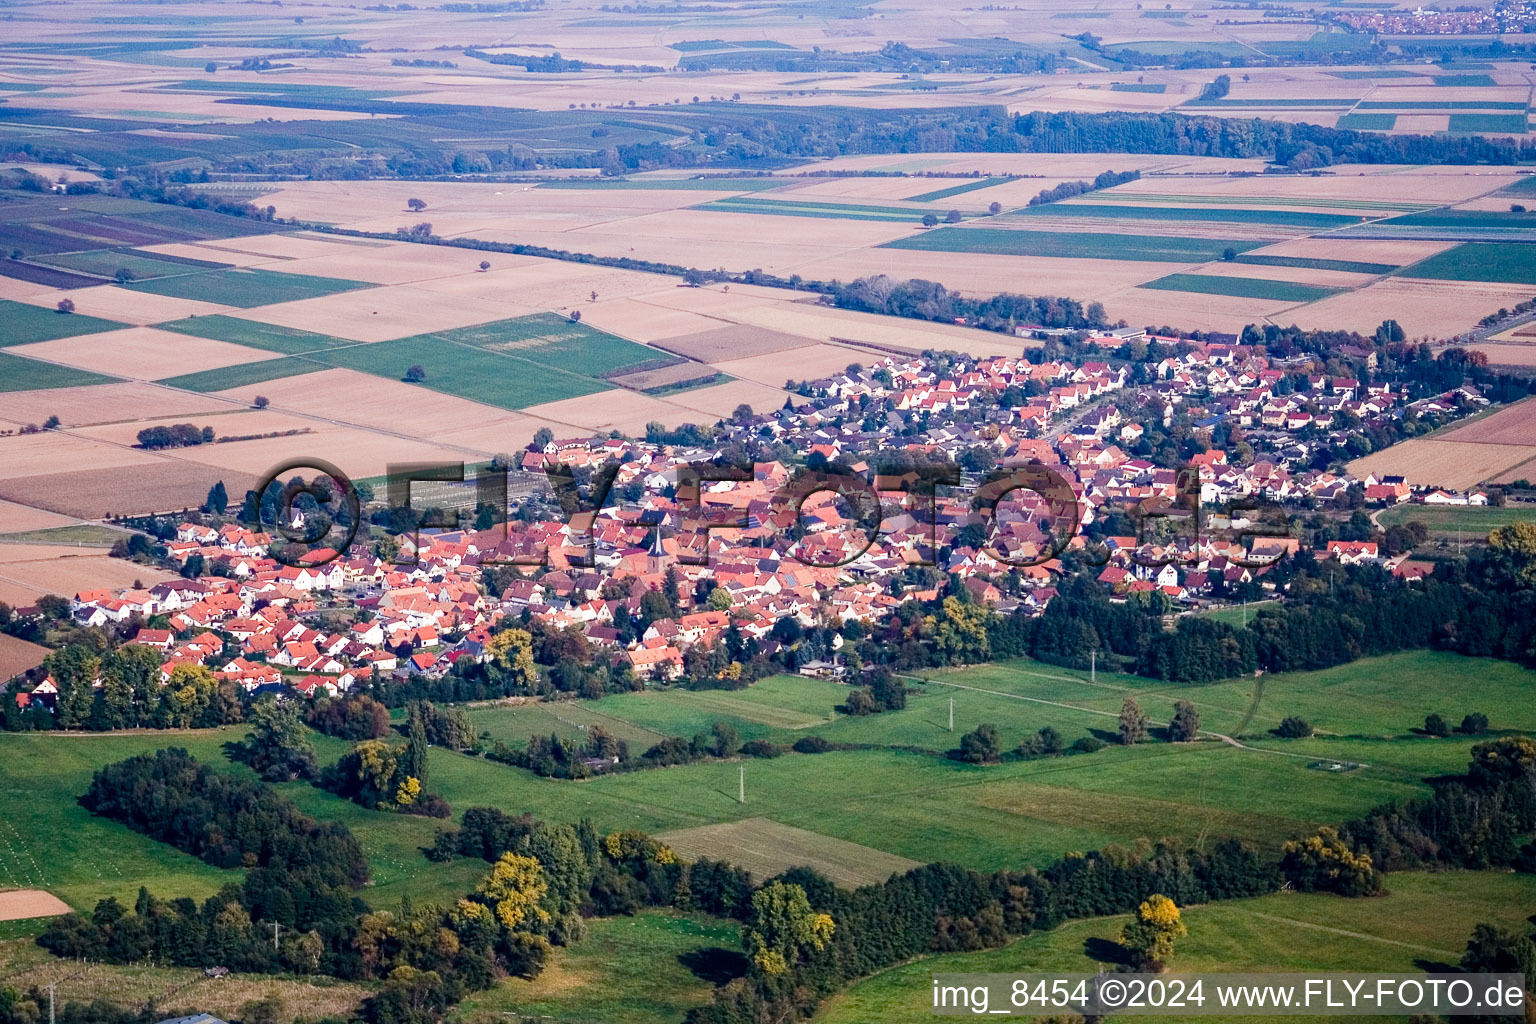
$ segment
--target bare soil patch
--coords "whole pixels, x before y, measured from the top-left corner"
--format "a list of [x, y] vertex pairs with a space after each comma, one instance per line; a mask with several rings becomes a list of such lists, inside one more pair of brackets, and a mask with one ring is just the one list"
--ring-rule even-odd
[[0, 397], [0, 420], [18, 424], [41, 423], [52, 415], [59, 415], [63, 426], [69, 427], [136, 419], [142, 417], [180, 417], [228, 408], [226, 403], [205, 396], [140, 382], [120, 382], [107, 384], [7, 393]]
[[164, 331], [149, 327], [138, 328], [62, 339], [17, 347], [11, 350], [16, 354], [64, 364], [114, 376], [146, 380], [156, 380], [200, 371], [273, 358], [276, 354], [251, 347]]
[[1457, 428], [1443, 435], [1443, 439], [1450, 441], [1507, 445], [1527, 445], [1536, 446], [1536, 402], [1528, 399], [1473, 422]]
[[1437, 438], [1409, 440], [1350, 463], [1348, 468], [1351, 475], [1360, 479], [1370, 473], [1403, 476], [1410, 484], [1465, 489], [1492, 478], [1536, 457], [1536, 446], [1463, 442]]
[[[0, 634], [0, 683], [41, 664], [50, 652], [49, 648], [23, 640], [8, 634]], [[7, 896], [14, 896], [13, 892], [0, 894], [0, 920], [6, 920], [4, 902]], [[39, 914], [30, 916], [45, 916]]]
[[805, 337], [761, 327], [737, 325], [715, 328], [693, 334], [656, 341], [653, 347], [701, 362], [715, 363], [724, 360], [764, 355], [804, 347], [811, 342]]
[[[84, 519], [102, 519], [112, 515], [172, 512], [201, 505], [210, 487], [222, 479], [232, 499], [258, 483], [257, 475], [169, 458], [95, 469], [84, 473], [78, 467], [62, 472], [42, 473], [0, 481], [0, 498]], [[290, 438], [289, 453], [296, 455], [305, 453], [293, 450]], [[262, 474], [270, 463], [255, 470]]]
[[[0, 893], [0, 921], [6, 921], [58, 916], [72, 912], [71, 908], [61, 900], [49, 893], [39, 890], [13, 890]], [[4, 671], [3, 662], [0, 662], [0, 678], [8, 678]], [[3, 657], [3, 646], [0, 646], [0, 657]]]

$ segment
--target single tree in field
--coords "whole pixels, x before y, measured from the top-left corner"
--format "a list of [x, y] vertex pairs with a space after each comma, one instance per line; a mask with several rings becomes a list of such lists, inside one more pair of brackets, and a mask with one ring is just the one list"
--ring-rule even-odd
[[424, 382], [428, 378], [425, 370], [421, 365], [418, 364], [408, 367], [402, 379], [406, 382], [417, 383]]
[[482, 260], [479, 264], [479, 272], [485, 272], [489, 270], [491, 266], [490, 262], [487, 260]]
[[996, 762], [1001, 754], [1001, 746], [995, 725], [984, 723], [962, 736], [959, 751], [959, 759], [974, 764]]
[[1298, 716], [1287, 716], [1274, 731], [1280, 738], [1306, 738], [1312, 736], [1314, 731], [1310, 723]]
[[1443, 738], [1449, 736], [1450, 732], [1449, 725], [1442, 716], [1437, 713], [1432, 713], [1425, 717], [1424, 732], [1431, 737]]
[[534, 448], [541, 449], [547, 446], [555, 439], [551, 429], [547, 427], [540, 427], [533, 436], [532, 443]]
[[1194, 703], [1184, 700], [1177, 700], [1175, 704], [1175, 711], [1169, 727], [1169, 739], [1175, 742], [1185, 742], [1195, 740], [1200, 730], [1200, 718]]
[[579, 323], [582, 317], [581, 310], [572, 310], [568, 317], [572, 323]]
[[1133, 745], [1148, 738], [1148, 719], [1134, 696], [1127, 696], [1123, 702], [1119, 718], [1118, 732], [1121, 744]]
[[43, 430], [53, 430], [58, 428], [61, 424], [61, 420], [59, 416], [55, 414], [51, 414], [43, 423]]
[[997, 201], [994, 201], [989, 204], [988, 210], [989, 214], [995, 216], [1001, 213], [1002, 209], [1001, 203]]
[[1223, 261], [1231, 262], [1236, 260], [1237, 253], [1234, 247], [1228, 247], [1223, 250], [1222, 257]]
[[1474, 735], [1486, 732], [1489, 726], [1489, 719], [1484, 713], [1474, 712], [1464, 716], [1459, 729], [1461, 733]]
[[209, 61], [204, 68], [205, 72], [211, 74], [216, 72], [217, 66], [215, 62]]
[[409, 198], [407, 201], [407, 208], [413, 212], [421, 212], [427, 208], [427, 204], [424, 200], [417, 198]]
[[209, 490], [204, 505], [205, 509], [211, 513], [222, 514], [226, 511], [228, 504], [228, 497], [224, 482], [219, 479]]
[[253, 406], [257, 409], [264, 409], [268, 407], [269, 401], [268, 397], [263, 395], [256, 395], [253, 400]]
[[56, 308], [59, 313], [66, 314], [71, 314], [75, 312], [75, 304], [72, 299], [64, 298], [57, 303]]
[[598, 298], [598, 293], [594, 290], [592, 290], [589, 295], [589, 300], [595, 302]]
[[1158, 969], [1171, 957], [1175, 940], [1188, 934], [1186, 926], [1182, 922], [1178, 907], [1172, 900], [1161, 894], [1153, 894], [1139, 906], [1135, 918], [1123, 928], [1120, 942], [1134, 953], [1142, 966]]
[[922, 225], [926, 228], [932, 228], [938, 224], [938, 219], [936, 214], [930, 212], [923, 214], [922, 221]]
[[732, 414], [733, 421], [740, 422], [750, 419], [753, 415], [753, 411], [750, 405], [746, 403], [742, 403], [735, 408]]
[[945, 221], [948, 223], [959, 223], [962, 219], [960, 212], [956, 209], [950, 209], [945, 216]]
[[135, 280], [135, 276], [132, 271], [126, 268], [119, 268], [114, 275], [114, 280], [120, 285], [124, 285]]

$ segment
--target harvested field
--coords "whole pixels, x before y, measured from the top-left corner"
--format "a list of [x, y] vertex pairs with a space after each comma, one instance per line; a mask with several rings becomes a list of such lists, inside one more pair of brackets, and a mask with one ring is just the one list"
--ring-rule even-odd
[[646, 424], [652, 421], [672, 422], [712, 422], [719, 417], [711, 415], [692, 417], [680, 414], [680, 405], [696, 393], [690, 392], [673, 401], [617, 389], [530, 406], [523, 410], [528, 415], [585, 430], [602, 431], [618, 430], [634, 435], [644, 435]]
[[[147, 325], [194, 316], [206, 315], [228, 311], [230, 307], [207, 301], [158, 295], [115, 285], [102, 285], [97, 287], [72, 289], [66, 294], [76, 305], [76, 315], [83, 314], [131, 325]], [[52, 310], [59, 297], [53, 293], [23, 300]], [[92, 333], [108, 328], [92, 328]]]
[[70, 526], [76, 523], [75, 518], [0, 500], [0, 535], [10, 534]]
[[841, 372], [851, 363], [870, 364], [880, 358], [878, 354], [862, 349], [848, 348], [831, 344], [822, 343], [809, 345], [784, 354], [771, 354], [716, 362], [714, 366], [734, 377], [772, 386], [780, 386], [786, 379], [816, 379]]
[[1361, 479], [1369, 473], [1401, 475], [1412, 485], [1433, 486], [1464, 490], [1500, 474], [1536, 457], [1536, 446], [1461, 442], [1440, 438], [1422, 438], [1409, 440], [1350, 463], [1348, 468], [1351, 475]]
[[[351, 477], [360, 478], [383, 475], [391, 463], [439, 461], [453, 454], [429, 442], [395, 436], [384, 436], [367, 430], [320, 423], [305, 434], [201, 445], [178, 450], [179, 457], [222, 473], [257, 479], [280, 462], [300, 456], [318, 457], [336, 465]], [[234, 487], [226, 484], [231, 494], [240, 493]]]
[[[250, 402], [259, 394], [267, 396], [274, 407], [379, 430], [433, 439], [479, 427], [487, 441], [500, 435], [499, 429], [523, 422], [517, 414], [353, 369], [327, 369], [220, 392], [222, 396]], [[514, 447], [509, 438], [498, 445], [485, 445], [485, 450], [492, 453]], [[529, 438], [536, 429], [535, 425], [525, 430]]]
[[699, 314], [657, 305], [645, 299], [622, 298], [601, 301], [583, 309], [583, 322], [630, 340], [652, 344], [669, 338], [698, 333], [716, 327], [720, 321]]
[[347, 247], [343, 250], [284, 263], [267, 264], [267, 268], [302, 273], [328, 274], [384, 285], [396, 285], [474, 276], [479, 278], [478, 264], [483, 260], [492, 263], [492, 273], [543, 261], [533, 257], [409, 243], [393, 243], [381, 248]]
[[1455, 243], [1438, 241], [1337, 239], [1329, 237], [1292, 239], [1249, 252], [1248, 256], [1274, 256], [1337, 260], [1405, 266], [1427, 258], [1452, 247]]
[[726, 824], [708, 825], [665, 834], [658, 837], [686, 860], [705, 858], [722, 860], [748, 870], [759, 883], [792, 867], [809, 866], [846, 889], [883, 882], [893, 874], [900, 874], [919, 866], [918, 862], [857, 844], [782, 824], [766, 818], [751, 818]]
[[156, 455], [56, 431], [20, 434], [0, 437], [0, 480], [53, 472], [63, 465], [81, 473], [121, 467], [146, 467], [160, 460]]
[[[152, 465], [138, 463], [84, 472], [77, 466], [65, 472], [39, 473], [0, 480], [0, 498], [85, 519], [99, 519], [114, 515], [179, 511], [201, 505], [213, 483], [223, 480], [230, 495], [242, 494], [256, 484], [258, 477], [175, 459], [151, 458]], [[263, 472], [269, 467], [263, 466], [255, 472]]]
[[9, 424], [41, 423], [51, 415], [58, 415], [64, 427], [135, 419], [139, 417], [183, 416], [225, 408], [226, 403], [141, 382], [117, 382], [75, 387], [63, 387], [42, 391], [9, 392], [0, 403], [0, 427]]
[[663, 339], [653, 343], [656, 348], [700, 362], [711, 363], [765, 355], [807, 346], [811, 341], [805, 337], [768, 329], [742, 325], [715, 328], [693, 334]]
[[360, 290], [247, 310], [243, 317], [263, 322], [363, 342], [375, 342], [495, 321], [539, 311], [536, 307], [437, 293], [409, 286]]
[[[50, 652], [50, 649], [7, 634], [0, 634], [0, 683], [41, 664]], [[0, 895], [2, 901], [9, 894]], [[5, 919], [0, 912], [0, 920]]]
[[1536, 446], [1536, 400], [1527, 399], [1454, 429], [1440, 436], [1445, 440], [1459, 442], [1506, 445]]
[[1491, 365], [1515, 367], [1529, 367], [1536, 366], [1536, 344], [1500, 344], [1480, 343], [1471, 347], [1485, 354]]
[[1354, 291], [1333, 296], [1286, 313], [1287, 320], [1309, 329], [1354, 330], [1369, 334], [1386, 318], [1396, 319], [1410, 336], [1451, 337], [1468, 330], [1482, 315], [1502, 307], [1510, 308], [1531, 297], [1530, 289], [1517, 286], [1464, 282], [1412, 280], [1394, 275]]
[[106, 588], [123, 589], [133, 586], [137, 580], [149, 586], [175, 576], [170, 573], [122, 559], [115, 559], [97, 549], [55, 545], [0, 543], [0, 600], [18, 607], [33, 604], [39, 597], [49, 594], [70, 596], [84, 589]]
[[150, 380], [266, 359], [270, 355], [248, 347], [162, 331], [148, 326], [16, 347], [10, 351], [15, 353], [119, 377]]
[[[23, 920], [58, 916], [72, 912], [72, 908], [52, 894], [39, 890], [13, 890], [0, 892], [0, 921]], [[0, 678], [9, 678], [4, 669], [4, 663], [0, 660]], [[0, 647], [0, 658], [4, 658], [3, 647]]]
[[[789, 394], [778, 388], [744, 380], [734, 380], [664, 397], [679, 408], [701, 414], [709, 421], [728, 418], [740, 404], [748, 404], [757, 413], [771, 412], [781, 407]], [[663, 422], [669, 422], [679, 418], [675, 412]]]
[[707, 377], [717, 375], [718, 371], [712, 366], [689, 361], [681, 361], [653, 369], [607, 376], [607, 383], [632, 390], [645, 392], [652, 389], [679, 386]]

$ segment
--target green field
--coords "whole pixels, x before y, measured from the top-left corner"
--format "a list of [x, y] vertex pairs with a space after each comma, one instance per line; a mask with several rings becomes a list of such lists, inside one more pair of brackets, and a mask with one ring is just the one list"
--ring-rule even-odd
[[299, 354], [356, 343], [347, 340], [220, 314], [178, 320], [154, 325], [159, 329], [247, 346], [288, 355]]
[[596, 377], [610, 374], [665, 356], [657, 351], [593, 328], [554, 313], [542, 313], [479, 325], [436, 332], [430, 336], [445, 341], [509, 355], [559, 369]]
[[1238, 255], [1234, 261], [1240, 264], [1326, 270], [1376, 275], [1390, 273], [1398, 267], [1392, 264], [1314, 258], [1274, 256], [1251, 253]]
[[[1495, 873], [1455, 872], [1442, 874], [1400, 873], [1389, 876], [1387, 896], [1373, 899], [1346, 899], [1326, 894], [1285, 893], [1187, 908], [1182, 913], [1189, 935], [1176, 943], [1170, 967], [1174, 972], [1371, 971], [1417, 974], [1429, 963], [1457, 963], [1474, 925], [1488, 921], [1521, 931], [1536, 901], [1536, 877]], [[867, 978], [832, 999], [814, 1019], [820, 1024], [882, 1024], [895, 1020], [919, 1020], [931, 1013], [931, 977], [939, 973], [1012, 973], [1020, 970], [1095, 973], [1101, 965], [1092, 952], [1112, 949], [1127, 916], [1070, 922], [1051, 932], [1030, 935], [998, 950], [926, 957]], [[1282, 1018], [1222, 1016], [1221, 1020], [1324, 1022], [1364, 1018], [1288, 1015]], [[1211, 1020], [1216, 1018], [1159, 1016], [1169, 1022]], [[1109, 1016], [1111, 1022], [1137, 1019], [1129, 1016]]]
[[1156, 94], [1164, 94], [1167, 87], [1165, 83], [1113, 83], [1110, 91]]
[[1368, 112], [1364, 113], [1348, 113], [1340, 116], [1336, 126], [1341, 129], [1379, 131], [1391, 131], [1395, 126], [1398, 114], [1393, 113]]
[[1307, 229], [1326, 229], [1358, 224], [1366, 218], [1357, 215], [1265, 209], [1235, 209], [1229, 208], [1120, 205], [1080, 202], [1062, 202], [1031, 207], [1014, 215], [1023, 218], [1060, 216], [1112, 220], [1190, 221], [1265, 224]]
[[648, 911], [632, 917], [598, 918], [588, 921], [585, 938], [571, 947], [557, 948], [544, 972], [534, 981], [505, 978], [492, 989], [470, 995], [449, 1016], [450, 1021], [503, 1024], [511, 1015], [558, 1022], [601, 1021], [628, 1024], [678, 1024], [690, 1008], [709, 1002], [715, 982], [745, 968], [738, 924], [708, 916], [667, 911]]
[[1272, 243], [1258, 240], [1229, 240], [1174, 236], [1149, 236], [1109, 233], [1037, 231], [987, 227], [956, 227], [936, 229], [885, 243], [880, 247], [931, 251], [1078, 258], [1113, 259], [1156, 262], [1193, 263], [1219, 259], [1227, 247], [1241, 252]]
[[1230, 276], [1179, 273], [1167, 276], [1139, 285], [1143, 288], [1252, 298], [1301, 303], [1313, 301], [1335, 294], [1346, 289], [1322, 287], [1291, 282]]
[[1237, 627], [1242, 627], [1252, 622], [1255, 615], [1261, 608], [1278, 606], [1279, 601], [1250, 601], [1247, 606], [1225, 607], [1199, 613], [1202, 617], [1213, 621], [1222, 622]]
[[421, 387], [511, 410], [604, 390], [605, 384], [586, 375], [545, 366], [533, 361], [447, 341], [433, 334], [336, 349], [309, 358], [398, 381], [410, 366], [421, 365], [428, 375]]
[[1485, 101], [1481, 100], [1461, 101], [1361, 101], [1355, 109], [1364, 110], [1396, 110], [1429, 111], [1476, 111], [1499, 110], [1524, 112], [1527, 107], [1526, 103], [1518, 101]]
[[117, 541], [130, 536], [126, 531], [89, 523], [79, 524], [0, 534], [0, 542], [23, 542], [109, 548]]
[[1522, 111], [1517, 113], [1504, 114], [1482, 113], [1452, 113], [1448, 122], [1448, 131], [1453, 132], [1488, 134], [1525, 134], [1529, 129], [1529, 121], [1526, 113]]
[[0, 352], [0, 392], [25, 391], [110, 383], [119, 379], [113, 377]]
[[227, 268], [229, 264], [190, 260], [178, 261], [128, 249], [105, 249], [83, 252], [54, 254], [37, 257], [36, 262], [80, 273], [96, 275], [105, 278], [112, 278], [119, 269], [127, 269], [139, 279], [150, 279]]
[[1430, 506], [1418, 504], [1401, 504], [1383, 511], [1378, 518], [1383, 527], [1415, 521], [1423, 523], [1433, 532], [1451, 533], [1459, 530], [1470, 536], [1484, 536], [1496, 527], [1518, 522], [1536, 522], [1536, 506], [1523, 505], [1500, 507], [1474, 506]]
[[912, 196], [905, 198], [909, 202], [931, 202], [1004, 183], [1014, 179], [1007, 177], [987, 177]]
[[184, 299], [204, 301], [243, 308], [248, 308], [306, 299], [374, 286], [368, 283], [316, 276], [283, 273], [259, 269], [230, 269], [133, 282], [126, 286], [135, 290]]
[[0, 347], [13, 346], [97, 333], [125, 328], [130, 325], [77, 313], [63, 314], [53, 308], [0, 299], [0, 323], [4, 323], [4, 330], [0, 337]]
[[157, 382], [171, 386], [204, 393], [215, 392], [323, 370], [329, 367], [301, 357], [291, 356], [234, 365], [172, 377]]
[[1433, 75], [1433, 81], [1436, 86], [1449, 87], [1494, 87], [1498, 84], [1491, 76], [1485, 73], [1469, 73], [1465, 74]]
[[[1405, 277], [1529, 284], [1536, 284], [1536, 245], [1516, 243], [1468, 242], [1453, 247], [1399, 270], [1398, 274]], [[1536, 228], [1536, 217], [1526, 217], [1527, 223]]]

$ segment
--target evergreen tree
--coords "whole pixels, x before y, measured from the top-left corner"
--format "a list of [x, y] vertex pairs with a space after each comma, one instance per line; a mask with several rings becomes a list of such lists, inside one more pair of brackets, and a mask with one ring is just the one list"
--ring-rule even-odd
[[222, 515], [228, 507], [228, 497], [224, 482], [220, 479], [209, 490], [204, 505], [205, 509], [209, 512]]

